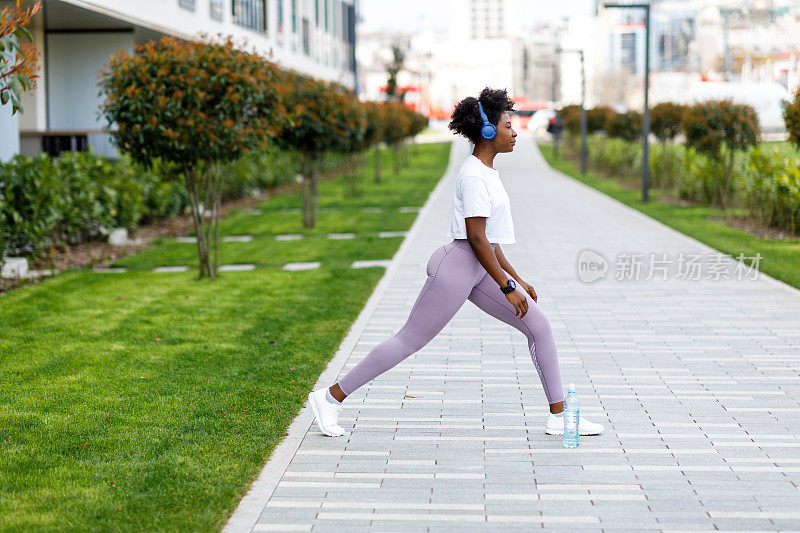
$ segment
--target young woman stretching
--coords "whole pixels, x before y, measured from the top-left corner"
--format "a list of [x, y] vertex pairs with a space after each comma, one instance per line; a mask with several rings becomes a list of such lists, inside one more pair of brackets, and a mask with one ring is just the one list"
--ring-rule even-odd
[[[493, 162], [496, 155], [513, 151], [516, 134], [512, 127], [509, 114], [514, 104], [505, 91], [485, 88], [478, 98], [468, 97], [461, 101], [454, 110], [449, 127], [453, 132], [466, 136], [474, 145], [474, 150], [461, 165], [454, 185], [454, 199], [448, 236], [455, 240], [434, 250], [427, 264], [427, 278], [403, 327], [392, 337], [377, 345], [335, 385], [309, 393], [309, 399], [319, 428], [325, 435], [338, 436], [346, 433], [337, 423], [343, 400], [363, 385], [396, 365], [426, 345], [440, 332], [467, 300], [490, 315], [516, 328], [526, 336], [531, 356], [545, 391], [551, 413], [545, 425], [547, 434], [563, 434], [564, 399], [556, 347], [549, 322], [536, 302], [537, 295], [532, 286], [525, 282], [509, 263], [501, 250], [500, 244], [514, 244], [515, 239], [508, 195]], [[603, 426], [579, 417], [580, 435], [596, 435], [603, 431]]]

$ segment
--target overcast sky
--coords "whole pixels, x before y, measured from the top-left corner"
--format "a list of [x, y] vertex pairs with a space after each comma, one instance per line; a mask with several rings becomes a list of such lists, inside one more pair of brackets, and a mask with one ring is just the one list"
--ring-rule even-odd
[[[430, 29], [446, 30], [450, 2], [446, 0], [405, 0], [401, 1], [381, 0], [359, 0], [361, 13], [364, 20], [360, 27], [365, 31]], [[557, 20], [561, 17], [579, 14], [588, 14], [592, 12], [593, 0], [509, 0], [511, 9], [521, 15], [522, 27], [530, 27], [536, 24]], [[454, 0], [458, 2], [463, 2], [466, 6], [466, 0]]]

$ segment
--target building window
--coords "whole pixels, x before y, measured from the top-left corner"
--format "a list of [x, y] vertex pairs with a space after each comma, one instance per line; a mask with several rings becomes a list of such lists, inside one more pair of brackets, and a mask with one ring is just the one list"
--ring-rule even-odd
[[315, 0], [315, 21], [316, 27], [320, 27], [320, 7], [319, 0]]
[[184, 8], [189, 9], [193, 11], [195, 8], [195, 1], [193, 0], [179, 0], [179, 5]]
[[292, 10], [291, 19], [292, 32], [296, 34], [298, 30], [297, 23], [297, 0], [292, 0], [291, 9]]
[[233, 0], [232, 7], [233, 18], [234, 22], [248, 28], [262, 32], [266, 32], [267, 24], [267, 0]]
[[333, 11], [332, 29], [331, 33], [336, 38], [338, 25], [337, 26], [338, 18], [338, 5], [336, 0], [332, 0], [332, 5], [331, 7]]
[[303, 53], [310, 56], [310, 37], [309, 20], [307, 17], [303, 17], [302, 22], [302, 39]]
[[329, 0], [324, 0], [325, 8], [324, 6], [325, 11], [325, 15], [324, 19], [325, 23], [325, 31], [328, 32], [329, 30]]
[[279, 39], [282, 38], [284, 31], [284, 0], [277, 0], [277, 32]]
[[211, 18], [219, 21], [223, 20], [223, 0], [210, 0], [210, 14]]

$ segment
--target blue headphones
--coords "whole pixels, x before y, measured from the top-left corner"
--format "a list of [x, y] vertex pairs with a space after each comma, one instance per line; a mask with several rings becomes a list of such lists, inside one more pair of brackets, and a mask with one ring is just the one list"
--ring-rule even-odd
[[496, 136], [497, 132], [495, 125], [491, 124], [488, 119], [483, 109], [482, 105], [479, 100], [479, 110], [481, 117], [483, 121], [483, 125], [481, 128], [481, 134], [484, 139], [491, 140]]

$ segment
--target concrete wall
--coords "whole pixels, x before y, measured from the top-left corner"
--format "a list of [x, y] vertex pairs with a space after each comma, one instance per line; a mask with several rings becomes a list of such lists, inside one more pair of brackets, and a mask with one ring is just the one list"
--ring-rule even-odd
[[48, 71], [49, 75], [48, 91], [50, 128], [54, 130], [102, 130], [106, 125], [106, 121], [100, 118], [98, 109], [102, 101], [98, 86], [98, 72], [109, 62], [109, 57], [119, 49], [133, 51], [133, 32], [69, 33], [48, 33], [47, 38]]
[[12, 158], [15, 154], [19, 152], [19, 144], [20, 140], [18, 119], [20, 115], [19, 112], [12, 117], [12, 108], [10, 102], [0, 107], [0, 162], [5, 162]]

